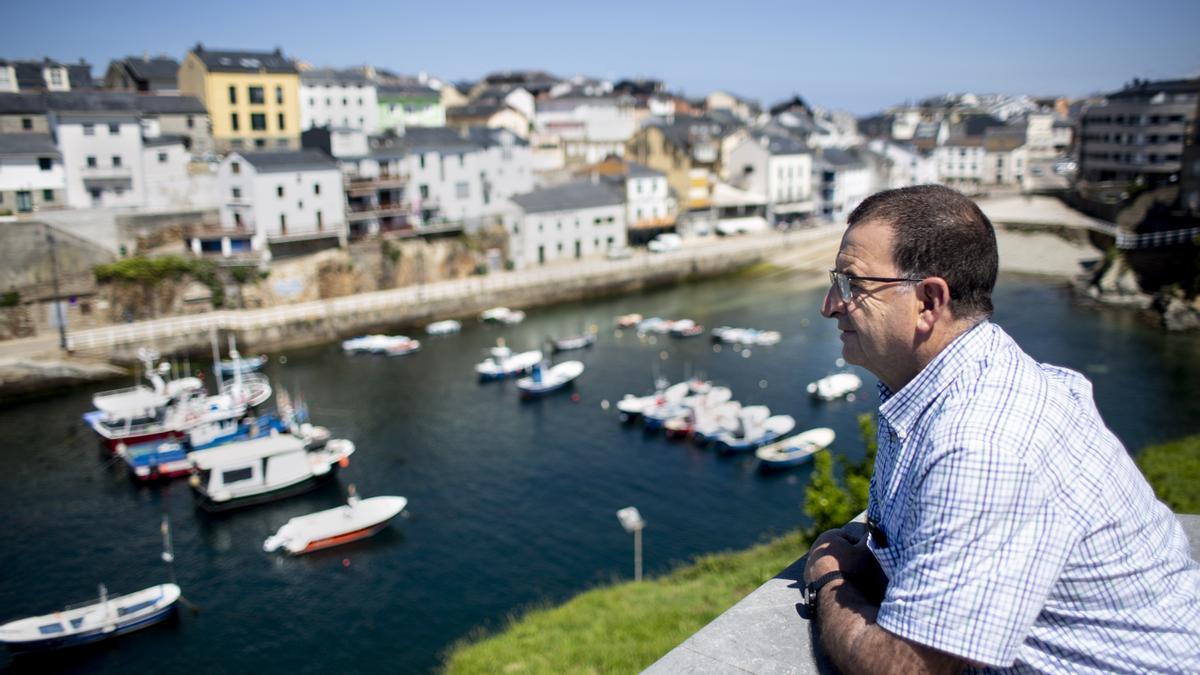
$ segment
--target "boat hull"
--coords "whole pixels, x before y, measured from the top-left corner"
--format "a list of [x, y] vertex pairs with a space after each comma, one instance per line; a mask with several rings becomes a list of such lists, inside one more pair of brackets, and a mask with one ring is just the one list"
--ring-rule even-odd
[[209, 513], [220, 513], [254, 506], [284, 499], [311, 491], [334, 477], [337, 472], [338, 465], [334, 463], [328, 472], [319, 476], [313, 475], [295, 483], [271, 490], [237, 497], [222, 501], [217, 501], [198, 491], [194, 491], [195, 502], [197, 507]]
[[6, 642], [5, 646], [12, 652], [18, 654], [42, 653], [83, 646], [133, 632], [150, 626], [170, 618], [176, 613], [177, 604], [172, 604], [140, 619], [121, 625], [108, 633], [100, 629], [70, 636], [24, 642]]
[[301, 555], [354, 542], [371, 537], [379, 532], [389, 525], [390, 519], [355, 531], [324, 538], [311, 542], [302, 550], [293, 555]]

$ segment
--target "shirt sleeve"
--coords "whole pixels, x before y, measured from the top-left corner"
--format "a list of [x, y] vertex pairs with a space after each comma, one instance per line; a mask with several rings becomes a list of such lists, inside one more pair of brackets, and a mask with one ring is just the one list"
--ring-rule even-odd
[[876, 621], [882, 628], [907, 639], [979, 663], [1000, 667], [1011, 665], [1059, 576], [1072, 544], [1065, 532], [1055, 531], [1053, 505], [1037, 475], [1014, 453], [988, 444], [956, 445], [932, 458], [909, 494], [902, 523], [904, 553], [893, 573]]

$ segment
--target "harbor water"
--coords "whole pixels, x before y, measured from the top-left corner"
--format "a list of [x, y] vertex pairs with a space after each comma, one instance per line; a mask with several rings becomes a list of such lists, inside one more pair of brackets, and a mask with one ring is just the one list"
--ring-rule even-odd
[[[648, 394], [656, 374], [677, 381], [696, 374], [732, 388], [735, 399], [796, 416], [799, 429], [828, 425], [838, 433], [833, 452], [859, 458], [863, 451], [855, 416], [875, 408], [874, 377], [859, 369], [866, 384], [856, 400], [815, 404], [804, 391], [808, 383], [834, 371], [840, 348], [834, 325], [818, 315], [823, 288], [799, 289], [798, 277], [726, 278], [635, 295], [531, 310], [525, 323], [505, 328], [465, 320], [462, 334], [421, 338], [422, 351], [404, 357], [345, 356], [336, 345], [269, 355], [272, 384], [307, 402], [313, 421], [356, 443], [357, 451], [334, 483], [303, 496], [213, 518], [195, 511], [186, 481], [143, 487], [100, 453], [97, 441], [80, 419], [95, 391], [126, 385], [113, 383], [0, 410], [0, 513], [0, 622], [46, 612], [93, 597], [100, 582], [116, 594], [167, 581], [170, 573], [160, 559], [159, 521], [167, 513], [174, 528], [175, 573], [189, 603], [174, 622], [46, 661], [0, 658], [15, 671], [148, 672], [165, 667], [213, 673], [427, 672], [437, 668], [447, 647], [477, 629], [494, 630], [526, 606], [560, 602], [590, 587], [632, 577], [633, 542], [614, 516], [619, 508], [635, 505], [646, 520], [644, 556], [647, 575], [659, 574], [699, 554], [742, 548], [805, 524], [802, 508], [809, 467], [769, 476], [758, 471], [753, 456], [726, 457], [619, 424], [613, 403], [627, 393]], [[1080, 370], [1094, 383], [1097, 405], [1112, 430], [1131, 450], [1200, 431], [1200, 339], [1166, 334], [1132, 314], [1077, 307], [1060, 281], [1002, 276], [996, 295], [996, 320], [1036, 358]], [[352, 483], [360, 496], [401, 495], [409, 499], [408, 513], [372, 539], [295, 558], [262, 553], [262, 542], [289, 518], [338, 505]], [[479, 383], [471, 368], [501, 336], [516, 350], [539, 348], [547, 338], [578, 334], [595, 324], [600, 332], [595, 347], [555, 357], [582, 360], [587, 368], [571, 391], [523, 403], [512, 381]], [[695, 320], [708, 328], [724, 325], [780, 330], [784, 340], [774, 347], [716, 351], [708, 338], [646, 338], [614, 329], [613, 316], [630, 312]]]

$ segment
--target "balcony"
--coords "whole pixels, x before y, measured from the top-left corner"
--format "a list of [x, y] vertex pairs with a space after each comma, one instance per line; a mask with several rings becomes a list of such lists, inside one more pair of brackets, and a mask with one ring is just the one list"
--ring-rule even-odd
[[344, 180], [344, 189], [347, 195], [354, 196], [370, 194], [380, 190], [401, 189], [407, 185], [409, 179], [405, 176], [393, 175], [383, 175], [373, 178], [351, 177]]
[[410, 208], [405, 204], [399, 204], [363, 205], [351, 205], [347, 210], [347, 219], [350, 223], [379, 218], [406, 216], [410, 213]]
[[132, 180], [132, 172], [131, 168], [122, 166], [114, 167], [88, 167], [84, 166], [81, 170], [80, 174], [85, 182], [128, 182]]

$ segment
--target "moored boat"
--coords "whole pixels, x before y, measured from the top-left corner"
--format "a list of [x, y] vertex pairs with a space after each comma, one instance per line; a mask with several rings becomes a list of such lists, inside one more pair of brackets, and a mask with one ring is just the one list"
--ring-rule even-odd
[[380, 496], [361, 500], [352, 494], [345, 505], [326, 510], [292, 518], [273, 535], [264, 541], [263, 549], [266, 553], [282, 549], [289, 554], [298, 555], [353, 542], [372, 536], [387, 526], [390, 521], [406, 507], [408, 499], [401, 496]]
[[154, 586], [128, 594], [110, 598], [101, 584], [99, 600], [71, 607], [49, 614], [16, 620], [0, 626], [0, 642], [14, 652], [47, 651], [95, 642], [137, 630], [161, 621], [173, 613], [181, 594], [179, 586], [170, 583]]
[[353, 354], [361, 353], [388, 354], [394, 350], [401, 349], [415, 341], [407, 336], [395, 335], [371, 334], [345, 340], [341, 344], [343, 351]]
[[189, 457], [194, 470], [189, 482], [195, 493], [199, 506], [207, 511], [220, 511], [280, 499], [312, 489], [318, 481], [331, 477], [339, 466], [346, 466], [356, 447], [350, 440], [332, 438], [318, 448], [311, 448], [306, 440], [293, 434], [275, 434], [266, 437], [227, 444], [219, 447], [193, 452]]
[[596, 337], [594, 333], [589, 332], [577, 336], [555, 339], [551, 341], [554, 353], [591, 347], [596, 342]]
[[231, 375], [236, 372], [247, 374], [261, 370], [268, 361], [268, 357], [264, 355], [245, 357], [234, 355], [232, 359], [220, 360], [219, 369], [222, 375]]
[[636, 313], [631, 313], [616, 317], [616, 325], [621, 328], [628, 328], [637, 326], [643, 319], [643, 315]]
[[849, 397], [862, 386], [862, 380], [856, 374], [847, 372], [830, 375], [807, 385], [807, 391], [815, 398], [826, 401], [830, 401], [843, 397]]
[[517, 385], [522, 397], [528, 398], [545, 395], [561, 389], [565, 387], [581, 375], [584, 370], [584, 364], [579, 361], [566, 361], [547, 368], [543, 367], [540, 363], [534, 365], [530, 376], [518, 380]]
[[399, 356], [409, 354], [420, 350], [421, 344], [419, 340], [404, 337], [403, 340], [398, 340], [387, 346], [383, 353], [389, 356]]
[[513, 310], [506, 307], [496, 307], [484, 311], [480, 315], [480, 320], [484, 322], [499, 323], [510, 325], [522, 322], [526, 316], [524, 312], [520, 310]]
[[830, 446], [837, 435], [832, 429], [823, 427], [811, 429], [796, 435], [759, 448], [755, 454], [761, 461], [760, 468], [767, 470], [789, 468], [809, 462], [816, 453]]
[[454, 320], [444, 320], [429, 324], [426, 328], [427, 335], [444, 335], [461, 332], [461, 322]]
[[480, 379], [484, 381], [501, 379], [526, 373], [536, 364], [542, 362], [543, 354], [539, 349], [515, 354], [507, 347], [499, 346], [492, 349], [487, 360], [475, 365], [475, 370]]
[[669, 329], [670, 336], [678, 338], [697, 336], [703, 334], [704, 328], [690, 319], [683, 319], [671, 322]]
[[717, 437], [717, 448], [720, 453], [734, 453], [750, 451], [776, 440], [792, 432], [796, 425], [794, 417], [787, 415], [776, 415], [768, 418], [760, 424], [743, 424], [741, 429], [731, 432], [725, 432]]

